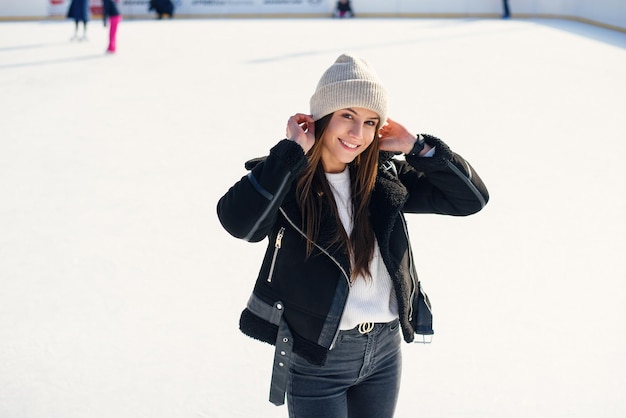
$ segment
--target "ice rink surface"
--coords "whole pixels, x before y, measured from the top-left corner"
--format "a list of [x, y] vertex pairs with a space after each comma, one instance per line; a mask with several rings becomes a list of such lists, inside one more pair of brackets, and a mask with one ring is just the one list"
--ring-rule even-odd
[[404, 372], [397, 417], [445, 418], [626, 417], [626, 221], [626, 176], [623, 162], [626, 151], [626, 34], [572, 22], [553, 20], [284, 19], [135, 21], [126, 18], [119, 27], [117, 55], [105, 55], [107, 31], [97, 19], [90, 22], [87, 42], [71, 42], [72, 22], [0, 22], [0, 418], [125, 418], [286, 417], [288, 412], [267, 402], [273, 349], [238, 332], [238, 317], [250, 294], [265, 245], [241, 242], [224, 233], [214, 212], [218, 198], [245, 173], [244, 160], [265, 154], [284, 135], [287, 118], [295, 112], [308, 112], [308, 101], [322, 72], [343, 52], [357, 53], [373, 65], [391, 92], [390, 116], [417, 131], [437, 135], [472, 163], [490, 189], [491, 201], [481, 213], [467, 218], [408, 216], [421, 279], [433, 303], [436, 333], [432, 345], [403, 344]]

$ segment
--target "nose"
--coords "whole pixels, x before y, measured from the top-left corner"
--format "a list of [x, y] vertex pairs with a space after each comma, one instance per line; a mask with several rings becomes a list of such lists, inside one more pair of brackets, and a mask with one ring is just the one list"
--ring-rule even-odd
[[350, 136], [358, 139], [362, 138], [363, 132], [363, 126], [359, 123], [354, 123], [351, 128], [349, 132]]

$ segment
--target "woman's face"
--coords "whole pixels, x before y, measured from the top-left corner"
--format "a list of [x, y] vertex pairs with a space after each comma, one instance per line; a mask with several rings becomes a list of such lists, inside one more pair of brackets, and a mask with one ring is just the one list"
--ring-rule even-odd
[[328, 125], [321, 138], [322, 153], [321, 157], [325, 172], [334, 173], [342, 172], [347, 164], [351, 162], [360, 154], [367, 149], [369, 145], [373, 142], [378, 124], [380, 119], [377, 113], [365, 108], [346, 108], [334, 112]]

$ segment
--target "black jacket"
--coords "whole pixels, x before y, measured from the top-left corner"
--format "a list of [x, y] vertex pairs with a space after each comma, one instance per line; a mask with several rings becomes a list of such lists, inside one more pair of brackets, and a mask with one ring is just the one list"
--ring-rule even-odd
[[351, 5], [349, 1], [345, 3], [338, 1], [336, 7], [337, 10], [341, 12], [352, 12]]
[[[233, 236], [255, 243], [269, 237], [267, 250], [250, 300], [240, 319], [240, 328], [246, 335], [275, 345], [278, 331], [277, 306], [293, 337], [293, 351], [315, 364], [324, 364], [328, 351], [334, 343], [349, 290], [350, 264], [345, 248], [331, 243], [338, 224], [329, 208], [324, 206], [321, 226], [314, 253], [309, 258], [305, 256], [306, 239], [302, 230], [301, 212], [295, 197], [295, 185], [307, 161], [301, 147], [293, 141], [283, 140], [271, 149], [269, 156], [248, 162], [246, 166], [251, 171], [231, 188], [218, 202], [217, 211], [222, 225]], [[486, 187], [471, 166], [460, 156], [452, 152], [445, 143], [435, 137], [424, 135], [426, 142], [437, 149], [433, 157], [407, 157], [406, 161], [395, 159], [391, 153], [380, 152], [380, 166], [370, 204], [370, 217], [384, 262], [390, 274], [398, 301], [399, 318], [405, 342], [413, 341], [415, 333], [432, 334], [429, 301], [420, 290], [403, 213], [430, 213], [463, 216], [482, 210], [489, 198]]]
[[158, 15], [164, 14], [172, 15], [174, 11], [174, 5], [171, 0], [150, 0], [149, 5], [149, 11], [155, 10]]

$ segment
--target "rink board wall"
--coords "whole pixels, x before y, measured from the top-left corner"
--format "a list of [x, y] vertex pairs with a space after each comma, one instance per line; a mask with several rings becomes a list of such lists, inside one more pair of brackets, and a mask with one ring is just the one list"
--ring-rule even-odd
[[[254, 16], [307, 17], [321, 17], [330, 15], [335, 4], [336, 0], [173, 0], [176, 7], [176, 15], [183, 17], [250, 17]], [[385, 16], [390, 17], [498, 17], [502, 12], [502, 0], [496, 0], [352, 0], [353, 8], [356, 14], [363, 17]], [[626, 31], [626, 0], [510, 0], [509, 4], [514, 17], [549, 17], [574, 19]], [[71, 0], [0, 0], [0, 19], [13, 19], [17, 18], [38, 19], [50, 17], [64, 17]], [[121, 12], [127, 18], [140, 18], [152, 16], [148, 9], [149, 0], [119, 0]], [[90, 0], [92, 11], [97, 15], [100, 9], [101, 0]]]

